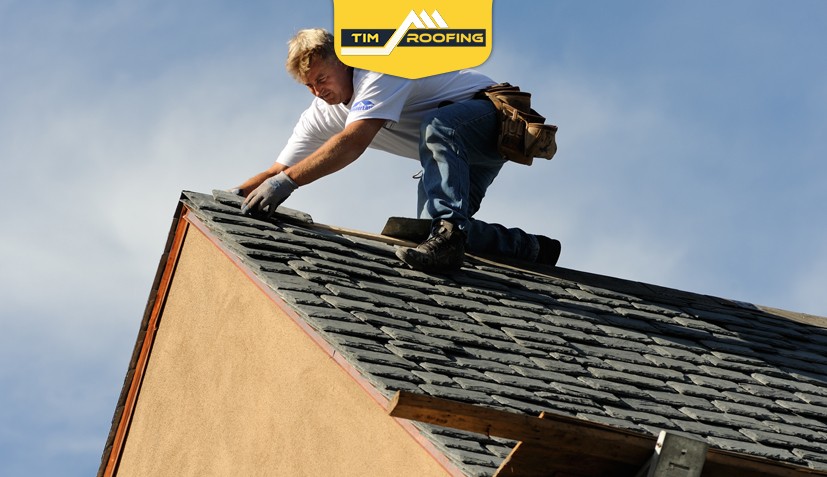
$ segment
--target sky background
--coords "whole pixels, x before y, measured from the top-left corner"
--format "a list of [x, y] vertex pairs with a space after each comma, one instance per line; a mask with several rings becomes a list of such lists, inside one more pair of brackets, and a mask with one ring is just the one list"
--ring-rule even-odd
[[[90, 476], [96, 472], [144, 309], [181, 190], [228, 189], [271, 164], [311, 96], [284, 73], [285, 43], [298, 28], [333, 27], [333, 2], [317, 0], [299, 2], [0, 0], [0, 183], [3, 193], [0, 221], [0, 476]], [[557, 155], [553, 161], [536, 160], [534, 166], [506, 165], [483, 203], [479, 217], [558, 238], [564, 243], [560, 266], [802, 312], [827, 316], [827, 54], [827, 2], [822, 0], [570, 1], [494, 0], [493, 54], [480, 69], [498, 81], [508, 81], [534, 93], [534, 107], [559, 126]], [[341, 172], [297, 191], [285, 205], [311, 213], [316, 222], [378, 232], [389, 215], [414, 215], [417, 162], [372, 152]]]

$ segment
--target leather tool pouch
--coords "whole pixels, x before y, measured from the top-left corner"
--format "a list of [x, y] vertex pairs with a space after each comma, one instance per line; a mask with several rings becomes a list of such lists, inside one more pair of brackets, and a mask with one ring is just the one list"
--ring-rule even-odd
[[557, 125], [545, 124], [545, 118], [531, 108], [531, 94], [507, 83], [499, 83], [479, 92], [475, 97], [480, 99], [489, 98], [498, 111], [500, 122], [498, 140], [498, 151], [509, 160], [522, 164], [531, 165], [534, 157], [551, 159], [557, 151], [556, 139]]

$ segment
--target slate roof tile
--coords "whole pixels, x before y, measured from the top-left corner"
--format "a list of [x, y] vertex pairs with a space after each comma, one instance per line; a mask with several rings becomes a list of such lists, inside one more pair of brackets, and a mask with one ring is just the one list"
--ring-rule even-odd
[[748, 429], [743, 429], [741, 432], [746, 436], [758, 443], [769, 446], [776, 447], [797, 448], [811, 450], [815, 452], [827, 452], [827, 445], [792, 435], [787, 435], [776, 432], [771, 432]]
[[634, 303], [634, 308], [626, 307], [617, 307], [614, 311], [621, 316], [635, 322], [645, 330], [654, 330], [655, 328], [652, 323], [663, 322], [669, 322], [677, 313], [673, 310], [660, 307], [653, 305], [644, 306], [644, 304], [638, 303]]
[[485, 363], [499, 363], [505, 365], [512, 365], [531, 366], [533, 362], [527, 357], [523, 355], [470, 347], [464, 347], [466, 353], [477, 358]]
[[[650, 338], [658, 345], [660, 345], [665, 348], [681, 350], [697, 354], [705, 354], [707, 350], [697, 342], [675, 336], [664, 335], [659, 333], [650, 334]], [[698, 362], [703, 363], [703, 358]]]
[[425, 383], [444, 386], [449, 386], [455, 383], [450, 377], [439, 373], [435, 373], [426, 371], [412, 370], [412, 374], [422, 379]]
[[645, 399], [651, 395], [649, 390], [642, 389], [638, 386], [588, 377], [578, 377], [578, 381], [583, 383], [597, 390], [611, 393], [619, 398], [628, 397], [632, 397], [640, 399]]
[[[685, 362], [693, 364], [705, 364], [706, 362], [704, 357], [691, 351], [677, 347], [658, 345], [652, 345], [649, 349], [656, 351], [659, 355], [671, 358], [676, 362]], [[653, 341], [660, 342], [657, 337], [652, 337]]]
[[523, 319], [504, 317], [499, 315], [493, 314], [473, 312], [469, 312], [468, 316], [472, 318], [476, 321], [484, 325], [499, 329], [505, 332], [504, 330], [516, 328], [520, 330], [534, 330], [532, 323]]
[[426, 335], [448, 340], [458, 345], [462, 345], [479, 346], [483, 347], [487, 346], [487, 340], [474, 334], [457, 331], [452, 329], [448, 329], [426, 326], [420, 326], [417, 328]]
[[[729, 390], [733, 391], [738, 389], [738, 383], [727, 380], [725, 374], [718, 377], [712, 377], [704, 375], [688, 374], [687, 377], [696, 385], [710, 390], [725, 391]], [[710, 370], [715, 368], [706, 368]]]
[[611, 366], [611, 361], [616, 361], [644, 365], [650, 363], [644, 356], [636, 352], [602, 346], [587, 345], [579, 343], [572, 343], [571, 346], [579, 351], [580, 353], [598, 358]]
[[572, 299], [559, 298], [560, 305], [568, 309], [599, 315], [604, 314], [611, 314], [616, 311], [613, 307], [599, 303], [583, 301], [579, 301]]
[[804, 392], [812, 392], [815, 394], [824, 396], [826, 392], [820, 385], [827, 381], [827, 374], [823, 374], [827, 369], [822, 369], [821, 372], [797, 372], [794, 370], [789, 370], [788, 376], [798, 381], [812, 384], [815, 386], [812, 391], [804, 390]]
[[608, 349], [615, 349], [621, 351], [631, 352], [640, 355], [649, 352], [650, 348], [645, 344], [634, 340], [617, 337], [594, 335], [594, 340], [605, 348]]
[[577, 330], [559, 326], [550, 325], [543, 322], [536, 322], [534, 325], [535, 329], [541, 332], [561, 337], [569, 342], [586, 343], [594, 343], [598, 342], [594, 336]]
[[746, 384], [742, 383], [738, 386], [749, 394], [759, 398], [767, 398], [773, 400], [783, 399], [786, 400], [795, 400], [795, 395], [791, 392], [758, 384]]
[[606, 425], [616, 428], [630, 430], [636, 432], [641, 432], [642, 430], [641, 426], [629, 420], [625, 419], [616, 418], [601, 414], [597, 414], [586, 412], [581, 412], [576, 415], [576, 417], [589, 421]]
[[665, 387], [665, 382], [662, 380], [639, 375], [621, 371], [603, 369], [589, 366], [588, 370], [594, 377], [629, 385], [638, 386], [644, 389], [661, 389]]
[[716, 437], [733, 440], [743, 440], [747, 437], [741, 433], [736, 429], [711, 424], [694, 420], [682, 419], [672, 419], [672, 422], [678, 426], [682, 430], [695, 436], [707, 436]]
[[415, 302], [408, 303], [411, 308], [421, 313], [444, 319], [449, 319], [457, 321], [473, 322], [473, 320], [461, 311], [450, 309], [443, 306], [439, 306]]
[[369, 372], [365, 372], [365, 378], [374, 385], [377, 390], [386, 398], [390, 399], [397, 391], [406, 391], [414, 393], [421, 393], [422, 389], [408, 380], [402, 380], [390, 378], [386, 376], [382, 376]]
[[723, 359], [711, 354], [703, 356], [705, 360], [716, 368], [739, 372], [741, 374], [766, 373], [774, 373], [774, 367], [763, 363], [759, 365], [747, 364], [741, 361], [732, 361], [727, 359]]
[[652, 366], [641, 365], [610, 359], [605, 361], [612, 366], [616, 370], [628, 373], [632, 373], [661, 380], [679, 380], [684, 378], [684, 372]]
[[678, 409], [689, 417], [701, 422], [704, 422], [724, 427], [729, 427], [737, 429], [745, 428], [763, 430], [767, 430], [770, 428], [754, 417], [746, 416], [717, 411], [710, 411], [686, 407]]
[[327, 302], [320, 298], [319, 294], [300, 291], [296, 291], [288, 289], [278, 289], [276, 291], [279, 296], [287, 302], [294, 305], [310, 305], [320, 307], [324, 307], [328, 305]]
[[507, 410], [515, 411], [530, 415], [539, 415], [543, 412], [552, 410], [553, 406], [549, 402], [538, 403], [535, 395], [532, 403], [530, 402], [503, 395], [492, 395], [493, 398], [499, 405]]
[[820, 406], [791, 401], [782, 400], [778, 400], [777, 403], [787, 409], [799, 415], [816, 419], [823, 420], [827, 419], [827, 408]]
[[474, 321], [470, 323], [447, 320], [446, 323], [452, 328], [457, 331], [481, 337], [490, 340], [508, 340], [508, 335], [499, 329], [484, 325], [481, 325]]
[[447, 386], [432, 384], [425, 384], [420, 386], [421, 389], [432, 396], [455, 400], [469, 403], [495, 406], [496, 402], [488, 393], [465, 389], [460, 386]]
[[359, 319], [364, 322], [380, 328], [387, 327], [396, 328], [398, 329], [413, 328], [414, 324], [406, 320], [402, 320], [393, 318], [379, 314], [370, 313], [361, 311], [355, 311], [351, 313]]
[[[424, 303], [433, 303], [433, 301], [428, 295], [417, 290], [402, 288], [404, 287], [393, 286], [375, 282], [363, 281], [357, 284], [362, 289], [375, 294], [386, 297], [394, 297], [394, 299], [401, 300], [407, 303], [412, 301], [416, 301]], [[384, 303], [389, 303], [386, 299]], [[401, 308], [408, 308], [407, 306]]]
[[578, 288], [568, 288], [567, 291], [581, 302], [586, 302], [592, 304], [597, 304], [612, 308], [617, 307], [623, 307], [630, 306], [629, 302], [622, 299], [617, 299], [611, 296], [603, 296], [593, 293], [596, 289], [585, 290]]
[[[525, 346], [540, 349], [558, 350], [560, 346], [566, 346], [566, 340], [557, 336], [527, 330], [508, 327], [504, 327], [500, 329], [516, 342]], [[555, 345], [550, 347], [545, 345]]]
[[438, 294], [434, 294], [430, 296], [438, 304], [443, 307], [465, 312], [473, 311], [484, 312], [490, 311], [487, 306], [475, 300], [463, 298], [458, 298], [450, 296]]
[[827, 424], [822, 420], [813, 419], [808, 417], [794, 414], [777, 412], [776, 415], [781, 418], [783, 422], [791, 425], [803, 427], [812, 430], [816, 430], [822, 433], [827, 433]]
[[[548, 410], [559, 414], [571, 416], [578, 416], [582, 414], [586, 414], [596, 416], [603, 412], [602, 409], [592, 405], [582, 404], [583, 401], [579, 399], [563, 395], [548, 395], [547, 398]], [[570, 402], [575, 399], [578, 402]]]
[[541, 369], [515, 365], [510, 367], [520, 375], [529, 378], [546, 382], [551, 384], [558, 383], [565, 383], [577, 385], [581, 385], [581, 381], [577, 378], [565, 373]]
[[485, 375], [481, 372], [471, 368], [453, 365], [448, 365], [428, 362], [424, 362], [419, 365], [424, 369], [431, 372], [443, 374], [452, 378], [455, 377], [463, 377], [471, 379], [485, 379]]
[[732, 403], [753, 406], [773, 411], [783, 411], [783, 407], [777, 404], [775, 400], [764, 398], [743, 392], [724, 391], [722, 394], [728, 398]]
[[802, 458], [807, 463], [808, 467], [822, 471], [827, 471], [827, 455], [801, 449], [795, 449], [791, 452], [797, 456]]
[[816, 385], [796, 380], [785, 379], [766, 375], [758, 373], [751, 375], [755, 380], [768, 386], [793, 392], [806, 392], [827, 397], [827, 387], [820, 387]]
[[659, 390], [648, 390], [644, 392], [652, 397], [657, 402], [671, 405], [677, 408], [686, 407], [713, 411], [716, 409], [711, 401], [703, 398], [690, 396]]
[[[213, 196], [186, 192], [183, 199], [188, 208], [241, 261], [315, 329], [381, 393], [388, 397], [399, 389], [529, 414], [550, 411], [640, 432], [668, 429], [695, 435], [715, 447], [827, 470], [827, 332], [824, 328], [792, 321], [749, 304], [662, 287], [561, 269], [533, 271], [470, 258], [460, 272], [452, 275], [432, 275], [402, 267], [389, 243], [316, 226], [306, 214], [279, 208], [276, 223], [239, 214], [239, 198], [217, 191]], [[416, 427], [468, 475], [491, 476], [515, 442], [416, 423]]]
[[670, 369], [679, 371], [683, 373], [698, 373], [702, 371], [700, 368], [693, 364], [682, 360], [667, 358], [662, 356], [649, 354], [645, 354], [643, 357], [659, 368]]
[[396, 355], [406, 359], [421, 362], [425, 361], [430, 362], [441, 362], [450, 363], [452, 359], [438, 351], [442, 351], [435, 348], [424, 348], [415, 344], [395, 341], [387, 344], [386, 348]]
[[373, 313], [396, 320], [404, 321], [412, 325], [421, 325], [437, 327], [447, 327], [443, 321], [436, 317], [427, 314], [414, 311], [396, 309], [391, 307], [383, 307], [375, 309]]
[[[334, 253], [328, 252], [314, 248], [315, 254], [329, 263], [335, 263], [350, 267], [362, 268], [375, 273], [385, 275], [396, 275], [397, 271], [390, 266], [383, 264], [377, 256], [370, 257], [370, 259], [347, 255], [342, 252]], [[344, 248], [344, 246], [340, 245], [338, 247]]]
[[798, 392], [794, 395], [799, 398], [805, 402], [817, 406], [821, 406], [827, 408], [827, 397], [819, 395], [806, 393], [807, 392]]
[[608, 406], [607, 405], [606, 410], [611, 416], [619, 419], [628, 420], [637, 424], [644, 424], [661, 428], [671, 428], [674, 426], [670, 419], [661, 415], [648, 412], [643, 412], [626, 408], [620, 408]]
[[722, 449], [727, 450], [746, 453], [757, 456], [775, 460], [780, 460], [800, 464], [804, 464], [803, 460], [797, 457], [790, 451], [767, 446], [755, 443], [750, 443], [738, 440], [733, 440], [716, 437], [711, 437], [707, 440], [713, 445]]
[[372, 325], [364, 323], [354, 323], [349, 321], [345, 321], [341, 319], [321, 318], [317, 315], [313, 316], [308, 316], [308, 320], [312, 326], [320, 331], [337, 334], [350, 335], [360, 337], [380, 339], [385, 339], [386, 335], [381, 331]]
[[748, 417], [763, 421], [773, 421], [781, 419], [777, 416], [769, 409], [756, 406], [729, 401], [713, 400], [712, 403], [719, 409], [723, 411], [728, 415], [733, 416], [735, 415]]

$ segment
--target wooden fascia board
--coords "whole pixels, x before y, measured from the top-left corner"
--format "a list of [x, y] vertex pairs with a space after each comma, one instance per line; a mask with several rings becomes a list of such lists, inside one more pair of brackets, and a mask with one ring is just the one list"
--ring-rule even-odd
[[[383, 409], [387, 409], [390, 401], [377, 390], [342, 354], [338, 352], [268, 285], [264, 282], [247, 266], [194, 214], [187, 214], [186, 221], [199, 231], [252, 282], [271, 301], [353, 380], [365, 392]], [[394, 419], [395, 423], [400, 426], [452, 477], [466, 477], [465, 473], [454, 464], [407, 419]]]
[[188, 228], [186, 217], [188, 211], [179, 201], [165, 248], [159, 264], [147, 304], [132, 359], [116, 410], [116, 414], [102, 460], [98, 476], [109, 477], [115, 475], [122, 453], [131, 420], [133, 416], [140, 388], [148, 362], [155, 335], [180, 253]]
[[[531, 471], [522, 466], [522, 473], [513, 473], [523, 452], [532, 462], [553, 463], [555, 458], [566, 457], [566, 470], [575, 467], [578, 460], [585, 462], [590, 459], [603, 462], [615, 462], [621, 467], [641, 468], [655, 450], [656, 437], [562, 415], [546, 413], [536, 417], [450, 400], [401, 391], [393, 398], [387, 410], [391, 416], [497, 437], [520, 441], [503, 463], [496, 475], [554, 475], [551, 471], [535, 468]], [[749, 455], [716, 449], [708, 449], [703, 477], [797, 477], [817, 475], [826, 476], [825, 472]]]

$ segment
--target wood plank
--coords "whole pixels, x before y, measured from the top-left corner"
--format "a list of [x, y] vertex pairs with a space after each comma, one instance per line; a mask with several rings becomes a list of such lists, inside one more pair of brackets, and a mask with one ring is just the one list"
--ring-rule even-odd
[[561, 452], [590, 455], [594, 457], [639, 466], [654, 452], [656, 437], [556, 414], [546, 414], [541, 418], [407, 392], [399, 391], [390, 403], [389, 412], [392, 416], [499, 437], [522, 441], [539, 447]]
[[603, 459], [593, 456], [588, 456], [543, 446], [528, 444], [524, 442], [520, 442], [503, 462], [495, 474], [498, 477], [603, 477], [634, 477], [647, 458], [643, 458], [640, 464], [633, 464], [621, 463], [611, 459]]
[[[391, 416], [498, 437], [520, 441], [498, 470], [497, 476], [556, 477], [633, 477], [655, 451], [656, 437], [566, 416], [544, 412], [539, 418], [435, 397], [399, 391], [389, 404], [388, 411]], [[716, 449], [708, 449], [702, 477], [790, 477], [827, 476], [826, 472], [754, 456]]]

